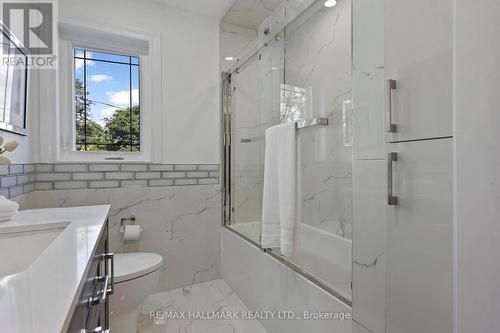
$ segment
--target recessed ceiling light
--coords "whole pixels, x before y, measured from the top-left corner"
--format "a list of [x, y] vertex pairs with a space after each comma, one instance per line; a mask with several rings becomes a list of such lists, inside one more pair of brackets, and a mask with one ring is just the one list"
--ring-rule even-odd
[[230, 61], [234, 61], [234, 57], [226, 57], [225, 60]]
[[324, 6], [329, 8], [334, 7], [337, 3], [337, 1], [335, 0], [327, 0], [324, 2]]

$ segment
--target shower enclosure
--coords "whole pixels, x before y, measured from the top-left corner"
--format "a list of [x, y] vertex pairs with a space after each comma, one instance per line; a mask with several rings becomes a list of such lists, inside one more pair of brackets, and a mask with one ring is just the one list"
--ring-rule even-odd
[[255, 245], [260, 247], [261, 221], [264, 173], [265, 129], [280, 123], [297, 122], [297, 221], [294, 235], [294, 251], [291, 257], [282, 256], [279, 249], [265, 250], [296, 271], [347, 303], [351, 302], [352, 196], [352, 134], [351, 71], [351, 0], [339, 0], [334, 7], [325, 7], [323, 1], [307, 1], [307, 9], [303, 2], [285, 1], [258, 28], [255, 41], [247, 48], [246, 57], [241, 57], [224, 75], [223, 88], [224, 144], [224, 222], [226, 227]]

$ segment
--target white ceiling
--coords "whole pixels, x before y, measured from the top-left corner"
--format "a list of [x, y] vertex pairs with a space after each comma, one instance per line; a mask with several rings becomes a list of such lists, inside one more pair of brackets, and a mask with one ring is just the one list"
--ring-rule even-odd
[[154, 1], [198, 14], [218, 19], [221, 19], [225, 14], [229, 8], [234, 2], [234, 0], [154, 0]]
[[254, 30], [258, 27], [263, 20], [272, 13], [272, 11], [284, 0], [152, 0], [154, 1], [201, 15], [213, 18], [220, 19], [224, 18], [224, 21], [230, 23]]
[[250, 29], [255, 30], [259, 27], [263, 20], [269, 16], [278, 6], [283, 0], [236, 0], [229, 10], [227, 14], [224, 18], [224, 22], [226, 22]]

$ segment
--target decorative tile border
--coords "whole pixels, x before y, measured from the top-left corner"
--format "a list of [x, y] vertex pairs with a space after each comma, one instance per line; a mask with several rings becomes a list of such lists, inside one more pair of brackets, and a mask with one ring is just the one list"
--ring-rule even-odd
[[200, 185], [219, 184], [219, 164], [186, 164], [182, 165], [162, 164], [137, 164], [133, 163], [123, 164], [84, 163], [76, 164], [47, 164], [24, 164], [0, 165], [0, 194], [9, 198], [34, 191], [51, 190], [120, 188]]
[[11, 165], [0, 165], [0, 194], [8, 198], [31, 192], [35, 190], [36, 174], [36, 164], [13, 164]]

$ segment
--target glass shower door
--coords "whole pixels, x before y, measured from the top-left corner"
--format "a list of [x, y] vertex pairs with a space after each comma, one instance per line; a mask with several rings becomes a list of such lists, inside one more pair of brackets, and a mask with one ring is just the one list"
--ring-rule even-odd
[[297, 207], [297, 220], [293, 256], [287, 259], [348, 298], [351, 294], [352, 210], [352, 116], [351, 93], [351, 4], [349, 0], [342, 0], [333, 8], [326, 8], [321, 1], [317, 1], [285, 27], [286, 45], [283, 80], [280, 85], [280, 113], [282, 122], [295, 121], [300, 125], [317, 119], [328, 119], [328, 126], [315, 126], [297, 130], [297, 168], [298, 172]]
[[231, 199], [230, 226], [255, 242], [260, 242], [260, 225], [262, 205], [263, 167], [263, 139], [261, 131], [261, 119], [259, 109], [260, 98], [259, 71], [258, 57], [254, 56], [250, 61], [231, 75], [231, 121], [230, 125], [231, 141], [231, 165], [230, 174]]
[[[297, 135], [297, 184], [296, 227], [294, 233], [294, 251], [291, 257], [281, 256], [280, 249], [274, 248], [270, 253], [297, 271], [349, 303], [351, 298], [352, 196], [352, 120], [351, 89], [351, 0], [339, 0], [334, 8], [326, 8], [323, 1], [316, 1], [272, 38], [268, 37], [256, 54], [230, 74], [230, 124], [226, 126], [231, 136], [229, 149], [230, 181], [229, 192], [230, 202], [226, 216], [226, 225], [256, 244], [260, 245], [264, 172], [265, 130], [280, 123], [295, 122], [299, 125]], [[300, 126], [319, 120], [319, 125], [300, 129]]]

